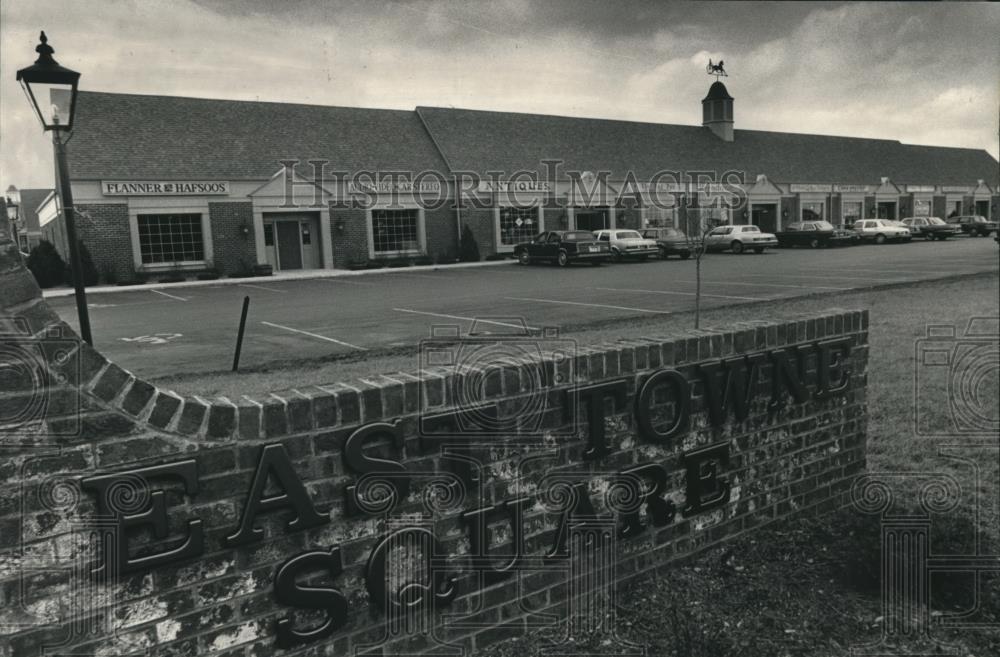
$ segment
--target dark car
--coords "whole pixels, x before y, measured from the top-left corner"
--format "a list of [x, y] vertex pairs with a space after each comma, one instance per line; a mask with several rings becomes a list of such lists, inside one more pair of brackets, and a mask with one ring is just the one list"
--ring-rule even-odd
[[642, 237], [655, 240], [659, 248], [659, 257], [665, 259], [671, 255], [677, 255], [684, 259], [688, 259], [699, 246], [696, 240], [687, 236], [684, 232], [676, 228], [649, 228], [641, 231]]
[[590, 231], [547, 231], [536, 236], [529, 242], [519, 244], [514, 247], [514, 255], [522, 265], [526, 265], [541, 261], [554, 262], [560, 266], [565, 266], [574, 261], [588, 261], [593, 265], [599, 265], [610, 257], [608, 245], [599, 243]]
[[958, 226], [963, 233], [972, 236], [989, 236], [990, 233], [998, 230], [998, 223], [987, 219], [980, 215], [962, 215], [947, 218], [947, 223]]
[[910, 217], [902, 219], [902, 223], [908, 227], [913, 235], [928, 240], [943, 240], [961, 233], [960, 227], [948, 223], [937, 217]]
[[804, 246], [811, 248], [854, 245], [860, 242], [860, 236], [853, 231], [838, 229], [827, 221], [791, 222], [783, 230], [776, 233], [779, 245], [783, 247]]

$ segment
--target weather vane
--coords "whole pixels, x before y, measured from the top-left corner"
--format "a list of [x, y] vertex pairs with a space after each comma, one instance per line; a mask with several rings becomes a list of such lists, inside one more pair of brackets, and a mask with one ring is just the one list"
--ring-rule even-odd
[[716, 75], [717, 80], [721, 77], [728, 77], [728, 76], [724, 68], [724, 61], [720, 59], [719, 64], [713, 64], [711, 58], [706, 68], [706, 73], [710, 75]]

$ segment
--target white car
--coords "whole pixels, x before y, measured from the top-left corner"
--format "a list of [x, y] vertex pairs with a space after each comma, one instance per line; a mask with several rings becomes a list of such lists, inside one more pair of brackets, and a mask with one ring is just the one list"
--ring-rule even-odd
[[777, 247], [778, 243], [776, 235], [760, 231], [759, 227], [755, 225], [725, 225], [714, 228], [705, 238], [705, 251], [720, 251], [729, 250], [738, 255], [748, 248], [757, 253], [763, 253], [767, 247]]
[[612, 262], [619, 262], [624, 258], [633, 258], [644, 260], [650, 256], [655, 256], [659, 254], [659, 248], [656, 240], [642, 237], [639, 232], [635, 230], [614, 229], [594, 231], [594, 236], [598, 241], [609, 245]]
[[910, 230], [901, 223], [883, 219], [863, 219], [855, 222], [852, 228], [863, 240], [872, 241], [877, 244], [882, 244], [888, 241], [910, 241], [912, 237]]

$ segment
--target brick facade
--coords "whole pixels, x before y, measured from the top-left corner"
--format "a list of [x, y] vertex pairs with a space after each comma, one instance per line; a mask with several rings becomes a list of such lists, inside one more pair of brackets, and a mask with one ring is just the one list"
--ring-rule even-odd
[[[473, 650], [522, 632], [544, 612], [564, 621], [568, 602], [607, 592], [593, 587], [669, 572], [670, 563], [762, 525], [797, 514], [815, 514], [846, 505], [851, 482], [865, 468], [868, 311], [838, 311], [792, 321], [735, 323], [728, 331], [704, 331], [576, 348], [565, 341], [539, 344], [539, 356], [471, 381], [453, 370], [437, 368], [280, 392], [258, 399], [181, 397], [136, 378], [82, 343], [46, 304], [8, 237], [5, 217], [0, 219], [0, 326], [31, 353], [50, 383], [41, 390], [5, 388], [0, 395], [4, 409], [45, 407], [2, 429], [6, 457], [0, 468], [0, 552], [4, 657], [56, 650], [73, 654], [222, 655], [349, 654], [368, 645], [384, 646], [387, 654], [429, 652], [441, 638]], [[384, 562], [395, 586], [425, 573], [427, 546], [410, 554], [378, 545], [406, 534], [439, 542], [439, 609], [413, 618], [420, 633], [391, 633], [380, 599]], [[274, 581], [305, 551], [312, 555], [316, 585], [336, 587], [327, 599], [344, 600], [336, 631], [320, 642], [293, 652], [275, 647], [282, 621], [299, 630], [314, 628], [327, 616], [283, 604]], [[388, 516], [368, 516], [345, 503], [362, 487], [364, 456], [384, 459], [383, 491], [409, 487]], [[470, 560], [480, 510], [494, 532], [484, 546], [510, 556], [512, 528], [523, 528], [524, 552], [515, 569], [479, 581], [509, 556]], [[482, 416], [516, 424], [476, 424], [491, 429], [474, 441], [448, 442], [448, 426], [468, 436], [471, 414], [453, 415], [468, 382], [497, 414]], [[743, 363], [759, 364], [743, 414], [708, 383]], [[91, 535], [128, 538], [114, 582], [89, 570], [114, 563], [115, 550], [91, 551]], [[256, 470], [263, 473], [257, 496], [275, 495], [268, 473], [300, 507], [286, 508], [278, 496], [244, 522]], [[128, 562], [140, 552], [151, 558], [194, 537], [188, 556], [159, 565]], [[587, 535], [600, 538], [603, 578], [580, 566]], [[628, 501], [627, 489], [649, 479], [643, 505]], [[147, 531], [164, 511], [168, 538]]]
[[[84, 243], [90, 252], [102, 280], [106, 282], [125, 280], [132, 278], [135, 268], [127, 204], [77, 204], [76, 230], [78, 238]], [[63, 252], [64, 259], [68, 256]]]
[[[253, 207], [251, 202], [209, 202], [209, 218], [211, 227], [213, 248], [213, 264], [222, 274], [231, 274], [249, 269], [257, 263], [256, 247], [254, 237]], [[248, 231], [247, 235], [243, 233], [244, 226]]]

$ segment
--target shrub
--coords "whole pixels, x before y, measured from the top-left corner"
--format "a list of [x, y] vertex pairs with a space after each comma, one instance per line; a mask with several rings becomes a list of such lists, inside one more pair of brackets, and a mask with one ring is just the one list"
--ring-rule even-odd
[[32, 272], [40, 288], [48, 288], [65, 283], [68, 279], [67, 272], [67, 266], [51, 242], [42, 239], [31, 251], [27, 259], [26, 266]]
[[471, 230], [467, 224], [463, 224], [460, 242], [460, 260], [463, 262], [477, 262], [481, 260], [478, 245]]
[[[84, 242], [78, 240], [78, 253], [80, 260], [80, 266], [84, 286], [89, 287], [96, 286], [99, 282], [99, 273], [94, 263], [91, 255]], [[72, 268], [67, 268], [67, 282], [73, 283], [73, 273]]]

